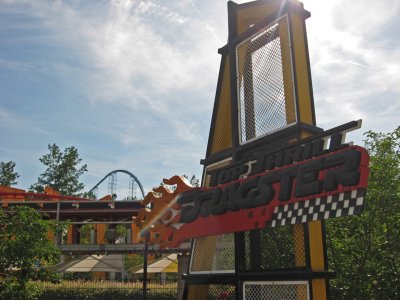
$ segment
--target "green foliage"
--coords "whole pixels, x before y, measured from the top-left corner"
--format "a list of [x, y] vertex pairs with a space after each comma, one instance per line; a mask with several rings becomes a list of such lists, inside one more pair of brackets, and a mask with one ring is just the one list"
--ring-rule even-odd
[[0, 282], [0, 299], [26, 300], [36, 300], [40, 294], [40, 290], [35, 284], [31, 282], [27, 282], [23, 285], [17, 280], [13, 277], [8, 277], [1, 281]]
[[132, 299], [142, 299], [142, 294], [140, 290], [133, 290], [111, 289], [110, 288], [104, 289], [89, 288], [79, 289], [59, 289], [47, 289], [43, 291], [39, 299], [40, 300], [47, 300], [62, 299], [69, 300], [67, 299], [86, 300], [111, 299], [129, 300]]
[[80, 244], [90, 244], [90, 234], [93, 228], [94, 228], [92, 224], [83, 224], [80, 228]]
[[400, 127], [391, 133], [385, 134], [370, 131], [366, 133], [365, 145], [370, 155], [370, 170], [369, 183], [364, 211], [360, 216], [345, 218], [332, 219], [326, 222], [329, 261], [333, 264], [333, 268], [337, 275], [336, 279], [331, 281], [331, 292], [334, 299], [400, 299]]
[[115, 227], [116, 238], [119, 239], [117, 238], [122, 238], [126, 237], [128, 230], [129, 229], [125, 226], [127, 225], [119, 224]]
[[[295, 250], [295, 235], [293, 232], [293, 226], [282, 226], [274, 228], [267, 228], [259, 231], [260, 245], [263, 250], [260, 254], [260, 265], [258, 267], [262, 270], [269, 270], [290, 269], [296, 267]], [[246, 257], [247, 263], [249, 266], [253, 255], [258, 255], [258, 253], [251, 253], [250, 257]], [[249, 236], [246, 236], [248, 245], [250, 243], [250, 238], [251, 232], [249, 232]], [[257, 234], [256, 232], [252, 234]]]
[[17, 183], [16, 179], [20, 177], [18, 173], [14, 171], [14, 169], [16, 165], [16, 163], [12, 161], [8, 161], [10, 162], [0, 162], [0, 185], [12, 187], [11, 186], [18, 184]]
[[189, 176], [185, 175], [182, 176], [185, 177], [193, 187], [199, 187], [200, 185], [200, 179], [196, 178], [195, 174], [194, 176], [193, 174], [191, 178], [189, 181]]
[[125, 269], [129, 272], [134, 272], [138, 270], [143, 267], [144, 259], [143, 255], [141, 254], [130, 254], [125, 256]]
[[[96, 300], [107, 299], [130, 300], [139, 300], [143, 299], [143, 291], [140, 289], [133, 289], [111, 288], [102, 289], [92, 288], [84, 288], [82, 289], [47, 289], [43, 291], [38, 299], [41, 300], [46, 300], [63, 299], [68, 300], [72, 299], [79, 300]], [[164, 289], [159, 292], [153, 293], [149, 291], [147, 298], [149, 300], [174, 300], [177, 298], [177, 294], [176, 289], [174, 290]]]
[[79, 182], [79, 177], [87, 171], [87, 166], [86, 164], [80, 167], [78, 167], [82, 160], [79, 156], [77, 149], [74, 147], [67, 147], [62, 153], [59, 147], [55, 143], [51, 145], [48, 145], [49, 153], [41, 157], [39, 161], [44, 164], [47, 168], [39, 177], [37, 183], [30, 186], [30, 190], [42, 193], [46, 185], [58, 191], [63, 195], [81, 195], [76, 193], [80, 191], [85, 187], [83, 183]]
[[[93, 281], [65, 281], [57, 285], [40, 282], [36, 283], [41, 292], [40, 293], [39, 300], [71, 299], [80, 300], [101, 300], [112, 299], [125, 300], [143, 299], [142, 282], [129, 282], [125, 283], [121, 282]], [[173, 300], [177, 299], [177, 287], [176, 283], [163, 285], [151, 283], [148, 283], [148, 300]]]
[[83, 198], [93, 199], [96, 200], [97, 198], [96, 194], [93, 192], [84, 192], [82, 195]]
[[200, 185], [200, 179], [199, 179], [195, 177], [197, 176], [193, 175], [190, 180], [191, 185], [195, 187], [199, 187]]
[[58, 261], [60, 257], [60, 252], [56, 246], [46, 238], [49, 230], [56, 233], [62, 230], [61, 226], [52, 221], [42, 219], [42, 216], [34, 209], [24, 206], [20, 206], [5, 210], [0, 210], [0, 273], [5, 277], [0, 277], [0, 299], [34, 299], [38, 291], [28, 280], [37, 279], [55, 280], [56, 276], [47, 268]]

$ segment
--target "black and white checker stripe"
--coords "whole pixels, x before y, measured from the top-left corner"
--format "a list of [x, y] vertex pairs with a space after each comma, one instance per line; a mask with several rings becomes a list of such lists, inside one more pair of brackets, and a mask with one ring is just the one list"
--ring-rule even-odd
[[271, 222], [269, 224], [270, 227], [275, 227], [292, 224], [298, 224], [312, 221], [344, 216], [360, 214], [362, 212], [366, 193], [366, 189], [360, 189], [331, 196], [321, 197], [275, 207]]

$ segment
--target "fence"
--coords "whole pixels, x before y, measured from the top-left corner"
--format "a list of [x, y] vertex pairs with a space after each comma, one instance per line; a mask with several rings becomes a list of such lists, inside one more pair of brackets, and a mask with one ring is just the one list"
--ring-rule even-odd
[[[143, 299], [143, 286], [141, 281], [133, 282], [96, 281], [89, 281], [79, 280], [69, 281], [65, 280], [60, 283], [38, 282], [36, 283], [41, 292], [39, 300], [53, 300], [57, 299], [80, 300], [111, 300], [115, 299], [122, 300], [128, 300]], [[147, 300], [154, 300], [158, 299], [162, 300], [175, 300], [178, 296], [178, 288], [176, 282], [162, 284], [149, 282], [147, 285]]]

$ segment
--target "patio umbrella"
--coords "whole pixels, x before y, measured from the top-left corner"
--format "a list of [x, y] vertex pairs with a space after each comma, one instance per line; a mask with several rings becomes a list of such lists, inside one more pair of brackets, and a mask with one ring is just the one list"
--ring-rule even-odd
[[[148, 273], [177, 273], [178, 271], [178, 263], [177, 254], [170, 254], [170, 255], [159, 260], [153, 263], [148, 265], [147, 270]], [[137, 273], [143, 273], [143, 269], [138, 270], [140, 271], [134, 272]]]

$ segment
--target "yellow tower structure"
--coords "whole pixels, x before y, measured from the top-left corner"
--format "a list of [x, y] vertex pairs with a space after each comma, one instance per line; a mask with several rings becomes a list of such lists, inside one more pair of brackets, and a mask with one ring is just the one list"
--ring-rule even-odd
[[[250, 163], [247, 169], [235, 168], [239, 163], [257, 156], [257, 152], [270, 151], [299, 141], [322, 131], [316, 124], [305, 23], [310, 13], [303, 8], [303, 4], [296, 0], [263, 0], [239, 4], [229, 1], [228, 6], [229, 35], [228, 44], [218, 50], [222, 57], [206, 156], [204, 160], [203, 187], [211, 187], [263, 171], [252, 168]], [[233, 296], [237, 299], [262, 299], [261, 293], [287, 299], [326, 299], [328, 270], [325, 253], [323, 225], [322, 221], [314, 221], [309, 223], [194, 239], [184, 295], [187, 299], [207, 299], [210, 295]], [[213, 176], [217, 171], [231, 166], [232, 172], [223, 172], [221, 176]]]

